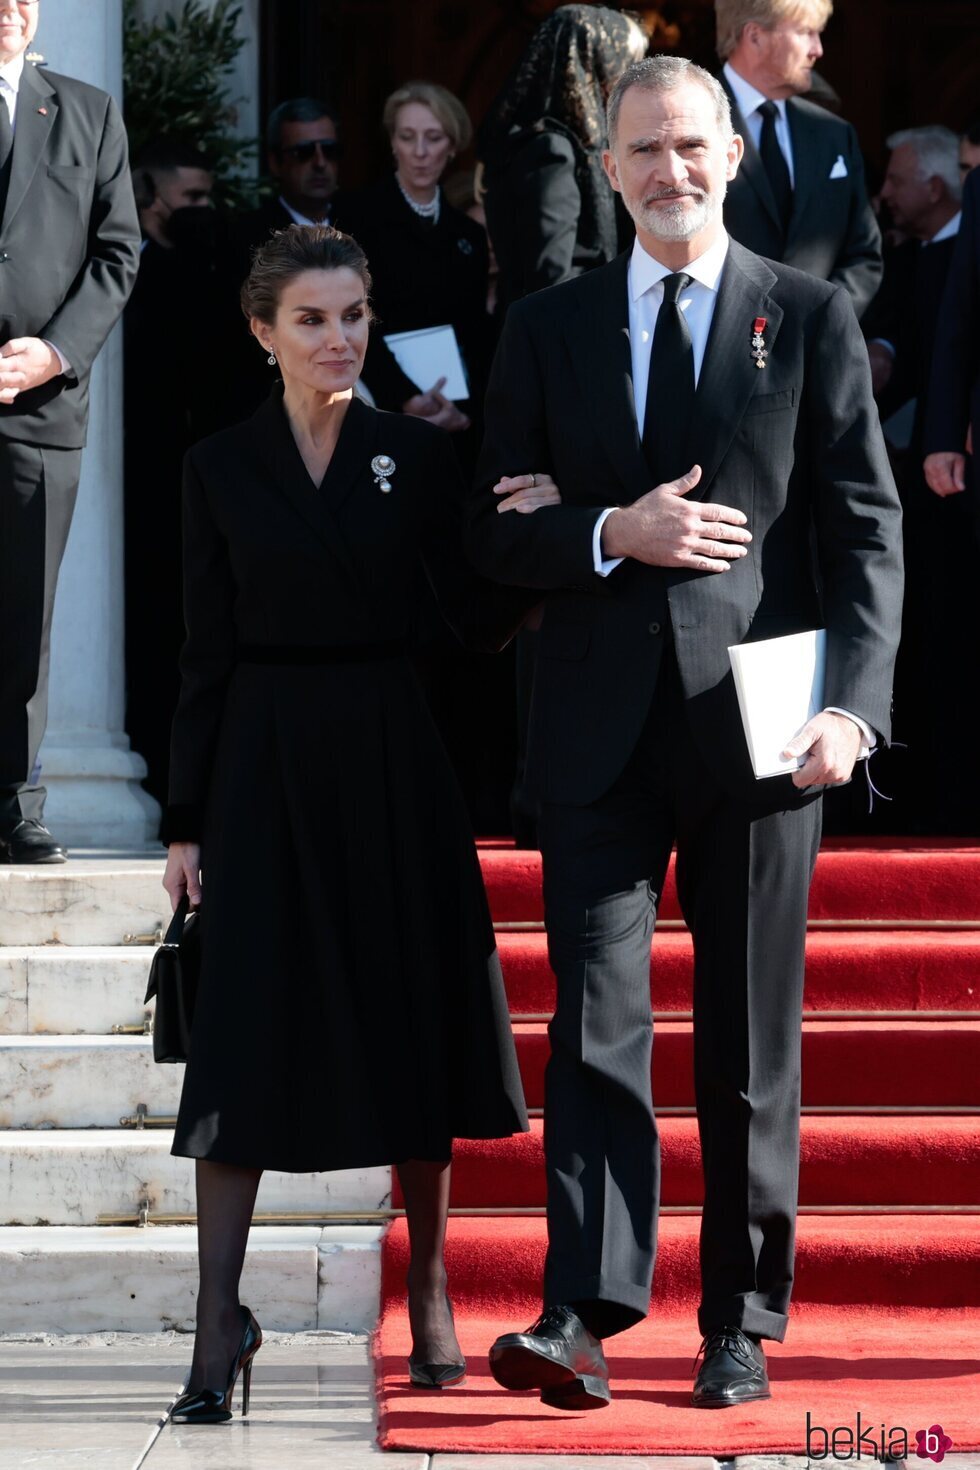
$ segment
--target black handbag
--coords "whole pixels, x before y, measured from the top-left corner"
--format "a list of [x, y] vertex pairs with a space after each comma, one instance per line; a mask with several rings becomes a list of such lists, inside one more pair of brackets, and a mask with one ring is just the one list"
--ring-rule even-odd
[[151, 966], [145, 1002], [156, 996], [156, 1006], [153, 1027], [153, 1054], [156, 1063], [186, 1062], [188, 1056], [200, 967], [200, 919], [197, 910], [191, 911], [186, 894], [179, 902], [163, 942], [156, 950]]

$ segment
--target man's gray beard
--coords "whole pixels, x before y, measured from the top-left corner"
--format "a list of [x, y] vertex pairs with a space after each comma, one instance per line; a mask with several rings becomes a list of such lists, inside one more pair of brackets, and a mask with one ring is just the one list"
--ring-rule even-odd
[[724, 187], [718, 195], [704, 194], [700, 202], [691, 207], [679, 202], [644, 206], [641, 202], [635, 210], [628, 207], [635, 224], [654, 238], [666, 241], [687, 241], [700, 233], [716, 218], [722, 207], [726, 192]]

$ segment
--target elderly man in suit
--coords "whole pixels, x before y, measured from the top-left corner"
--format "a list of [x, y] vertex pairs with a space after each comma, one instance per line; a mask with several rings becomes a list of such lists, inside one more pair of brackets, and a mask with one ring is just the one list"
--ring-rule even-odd
[[126, 134], [112, 98], [81, 82], [35, 68], [24, 59], [38, 23], [38, 0], [0, 0], [0, 563], [0, 862], [61, 862], [65, 852], [43, 825], [44, 788], [40, 783], [37, 757], [46, 722], [50, 631], [56, 581], [74, 507], [86, 430], [90, 370], [132, 287], [139, 259], [139, 232], [128, 165]]
[[[680, 58], [659, 57], [631, 66], [610, 94], [607, 171], [638, 227], [633, 251], [596, 271], [518, 302], [508, 315], [488, 391], [486, 437], [472, 505], [468, 551], [484, 574], [546, 593], [529, 733], [528, 779], [540, 797], [546, 921], [557, 992], [544, 1104], [549, 1238], [542, 1316], [529, 1331], [501, 1337], [490, 1352], [494, 1376], [509, 1388], [539, 1387], [547, 1404], [566, 1409], [601, 1407], [610, 1397], [601, 1339], [640, 1321], [649, 1309], [659, 1191], [659, 1148], [651, 1100], [650, 938], [672, 846], [676, 842], [678, 892], [694, 942], [695, 1080], [705, 1187], [701, 1242], [703, 1356], [693, 1403], [716, 1408], [770, 1396], [761, 1339], [784, 1338], [792, 1283], [797, 1190], [803, 969], [808, 889], [819, 843], [822, 788], [849, 779], [862, 747], [886, 738], [902, 588], [899, 504], [878, 425], [865, 347], [846, 290], [749, 253], [726, 235], [721, 203], [743, 155], [723, 89], [709, 73]], [[752, 775], [727, 653], [729, 646], [824, 626], [827, 630], [825, 706], [786, 746], [799, 768], [764, 781]], [[516, 469], [553, 474], [564, 502], [533, 517], [496, 514], [494, 487]]]
[[906, 586], [902, 642], [895, 679], [894, 720], [897, 740], [908, 747], [885, 774], [892, 800], [882, 818], [894, 831], [934, 834], [976, 832], [980, 815], [980, 796], [949, 780], [944, 759], [950, 731], [970, 725], [974, 689], [962, 676], [962, 648], [980, 640], [980, 616], [971, 569], [978, 548], [964, 496], [941, 499], [930, 493], [923, 476], [923, 427], [929, 415], [930, 377], [944, 288], [956, 246], [962, 189], [957, 134], [936, 125], [902, 130], [887, 138], [890, 154], [880, 196], [892, 220], [908, 239], [888, 254], [883, 287], [863, 321], [882, 422], [908, 403], [912, 405], [912, 424], [907, 450], [896, 452], [897, 476], [904, 509]]
[[924, 442], [925, 451], [924, 472], [931, 491], [942, 499], [970, 490], [975, 515], [980, 489], [977, 484], [975, 455], [980, 437], [980, 167], [968, 173], [963, 188], [961, 224], [946, 281], [937, 325]]
[[745, 152], [740, 169], [729, 190], [724, 219], [729, 235], [748, 249], [845, 287], [860, 318], [876, 293], [882, 276], [880, 233], [867, 196], [862, 158], [854, 128], [802, 96], [811, 88], [813, 67], [823, 53], [820, 37], [832, 10], [831, 0], [716, 0], [717, 47], [723, 66], [721, 81], [731, 99], [734, 128], [743, 137]]

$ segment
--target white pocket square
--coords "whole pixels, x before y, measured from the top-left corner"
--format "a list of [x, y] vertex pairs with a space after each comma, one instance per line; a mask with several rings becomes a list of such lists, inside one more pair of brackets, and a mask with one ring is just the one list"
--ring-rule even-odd
[[829, 179], [836, 179], [848, 177], [848, 170], [845, 162], [843, 156], [839, 154], [829, 174]]

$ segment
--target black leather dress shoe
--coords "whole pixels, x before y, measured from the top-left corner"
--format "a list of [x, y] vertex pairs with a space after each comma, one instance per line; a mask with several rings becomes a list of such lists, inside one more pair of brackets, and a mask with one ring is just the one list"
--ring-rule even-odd
[[489, 1357], [492, 1375], [503, 1387], [516, 1390], [540, 1389], [542, 1401], [552, 1407], [569, 1410], [604, 1408], [610, 1401], [608, 1369], [600, 1341], [589, 1332], [574, 1311], [565, 1305], [547, 1308], [527, 1332], [502, 1335], [492, 1346]]
[[736, 1327], [722, 1327], [712, 1331], [703, 1338], [699, 1354], [703, 1359], [693, 1392], [693, 1406], [705, 1408], [724, 1408], [771, 1397], [764, 1352], [761, 1346]]
[[60, 863], [66, 860], [66, 851], [53, 837], [49, 831], [37, 819], [27, 819], [20, 822], [13, 828], [0, 833], [0, 862], [11, 864], [27, 864]]

